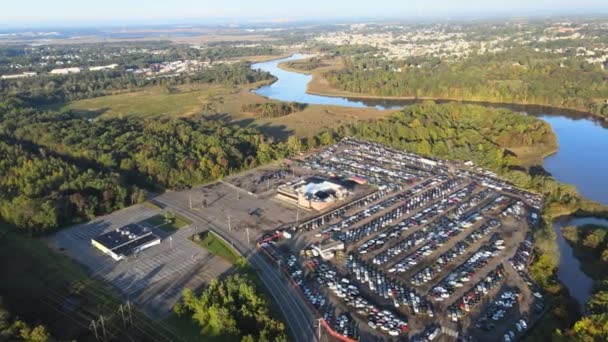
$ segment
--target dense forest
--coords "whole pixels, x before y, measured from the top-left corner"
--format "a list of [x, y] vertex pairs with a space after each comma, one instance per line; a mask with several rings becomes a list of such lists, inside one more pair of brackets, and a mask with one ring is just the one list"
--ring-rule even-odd
[[269, 102], [264, 103], [244, 104], [241, 109], [242, 112], [253, 113], [256, 117], [263, 118], [272, 118], [279, 117], [291, 114], [297, 112], [301, 111], [306, 108], [306, 104], [299, 103], [295, 102], [285, 103]]
[[341, 90], [375, 96], [381, 96], [422, 98], [427, 97], [436, 98], [546, 105], [573, 109], [608, 116], [608, 72], [575, 57], [560, 59], [554, 56], [526, 49], [518, 48], [495, 54], [475, 55], [463, 60], [444, 62], [436, 58], [412, 58], [398, 63], [368, 55], [361, 55], [344, 58], [345, 69], [330, 72], [326, 76], [331, 85]]
[[267, 301], [258, 292], [254, 281], [246, 274], [236, 274], [221, 280], [213, 279], [200, 296], [195, 295], [193, 291], [188, 289], [184, 291], [181, 301], [176, 304], [174, 311], [181, 316], [190, 316], [201, 328], [204, 335], [221, 336], [228, 341], [235, 337], [242, 342], [287, 342], [287, 337], [284, 324], [272, 318]]
[[586, 309], [587, 313], [574, 325], [574, 333], [573, 338], [577, 341], [608, 341], [608, 227], [603, 227], [590, 225], [580, 227], [572, 226], [563, 228], [563, 234], [566, 239], [572, 246], [575, 252], [575, 256], [581, 261], [582, 268], [590, 277], [594, 279], [594, 283], [592, 296], [586, 304]]
[[195, 118], [147, 120], [138, 117], [103, 119], [91, 119], [68, 112], [25, 110], [16, 108], [0, 118], [0, 132], [5, 142], [0, 144], [1, 161], [0, 168], [4, 176], [0, 182], [0, 213], [3, 219], [22, 228], [43, 230], [115, 210], [144, 199], [143, 189], [182, 188], [216, 179], [233, 172], [269, 162], [281, 155], [280, 148], [257, 131]]
[[449, 104], [438, 105], [430, 100], [425, 103], [409, 106], [386, 119], [347, 125], [338, 129], [338, 136], [356, 136], [424, 155], [463, 161], [471, 160], [482, 166], [496, 169], [516, 165], [517, 161], [509, 153], [508, 149], [524, 146], [535, 146], [539, 148], [555, 146], [555, 138], [549, 125], [542, 121], [528, 116], [524, 116], [505, 109], [494, 109], [475, 105]]

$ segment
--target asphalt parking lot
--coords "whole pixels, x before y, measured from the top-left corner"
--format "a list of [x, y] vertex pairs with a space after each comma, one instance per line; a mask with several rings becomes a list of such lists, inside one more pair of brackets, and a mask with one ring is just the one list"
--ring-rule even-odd
[[212, 279], [230, 271], [231, 265], [226, 261], [205, 251], [187, 238], [195, 233], [195, 227], [191, 226], [182, 228], [171, 234], [155, 229], [154, 232], [162, 238], [161, 244], [152, 247], [118, 262], [91, 246], [91, 239], [103, 233], [134, 223], [145, 225], [144, 220], [160, 213], [160, 212], [144, 205], [136, 205], [76, 226], [61, 231], [48, 238], [49, 245], [87, 267], [96, 278], [108, 283], [120, 291], [124, 299], [134, 303], [153, 319], [160, 319], [170, 313], [173, 305], [179, 298], [184, 288], [198, 288]]

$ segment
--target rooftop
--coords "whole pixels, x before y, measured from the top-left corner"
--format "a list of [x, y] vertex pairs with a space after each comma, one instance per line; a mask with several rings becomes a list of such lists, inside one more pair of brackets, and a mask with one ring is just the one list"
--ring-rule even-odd
[[130, 224], [125, 226], [103, 234], [93, 239], [95, 241], [118, 255], [128, 256], [139, 247], [160, 238], [151, 232], [148, 228], [135, 224]]

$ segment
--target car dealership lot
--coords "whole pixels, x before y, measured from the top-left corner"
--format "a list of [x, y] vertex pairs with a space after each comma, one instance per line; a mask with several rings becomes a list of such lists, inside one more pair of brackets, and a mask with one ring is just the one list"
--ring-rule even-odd
[[[449, 167], [446, 163], [388, 149], [384, 151], [381, 145], [347, 139], [303, 160], [299, 166], [338, 176], [359, 177], [367, 180], [379, 190], [366, 198], [325, 212], [287, 228], [297, 233], [291, 239], [262, 242], [262, 248], [273, 251], [271, 256], [288, 255], [291, 276], [304, 291], [304, 295], [328, 322], [334, 322], [334, 329], [341, 334], [356, 338], [367, 336], [433, 338], [450, 339], [446, 331], [483, 340], [490, 335], [475, 325], [475, 320], [485, 308], [487, 302], [493, 301], [506, 283], [518, 289], [517, 304], [520, 310], [501, 321], [500, 326], [520, 325], [514, 339], [525, 331], [519, 320], [530, 320], [530, 310], [538, 298], [522, 276], [526, 274], [529, 238], [542, 202], [537, 196], [511, 187], [490, 173]], [[331, 260], [322, 260], [311, 246], [319, 246], [326, 238], [344, 242], [346, 250], [337, 252]], [[357, 322], [356, 326], [335, 325], [338, 315], [341, 322]], [[377, 314], [386, 310], [389, 318]]]

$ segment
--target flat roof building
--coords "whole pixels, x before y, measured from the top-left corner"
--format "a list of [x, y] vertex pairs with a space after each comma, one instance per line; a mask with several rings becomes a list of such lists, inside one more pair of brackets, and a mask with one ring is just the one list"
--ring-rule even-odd
[[106, 254], [110, 255], [114, 260], [118, 261], [152, 246], [160, 244], [161, 239], [150, 231], [148, 228], [135, 224], [130, 224], [125, 226], [98, 236], [91, 240], [92, 245]]
[[291, 183], [280, 186], [277, 190], [277, 198], [282, 200], [308, 209], [323, 210], [331, 205], [338, 200], [342, 200], [347, 197], [349, 193], [347, 189], [340, 185], [323, 179], [313, 179], [308, 181], [302, 180], [295, 183]]

